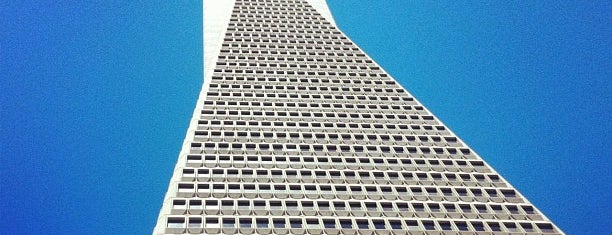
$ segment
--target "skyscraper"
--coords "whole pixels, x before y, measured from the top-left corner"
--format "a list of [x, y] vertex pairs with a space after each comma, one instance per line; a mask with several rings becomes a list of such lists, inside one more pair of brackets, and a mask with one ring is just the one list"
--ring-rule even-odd
[[402, 234], [413, 233], [470, 234], [479, 233], [556, 234], [563, 233], [338, 29], [324, 0], [204, 0], [204, 84], [153, 234], [214, 233], [303, 234], [329, 233]]

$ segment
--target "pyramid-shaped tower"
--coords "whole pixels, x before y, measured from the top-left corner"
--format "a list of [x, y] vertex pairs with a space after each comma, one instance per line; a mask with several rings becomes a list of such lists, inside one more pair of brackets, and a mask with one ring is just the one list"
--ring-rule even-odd
[[204, 0], [204, 84], [153, 234], [211, 234], [216, 233], [271, 234], [562, 234], [560, 230], [378, 65], [338, 29], [324, 0]]

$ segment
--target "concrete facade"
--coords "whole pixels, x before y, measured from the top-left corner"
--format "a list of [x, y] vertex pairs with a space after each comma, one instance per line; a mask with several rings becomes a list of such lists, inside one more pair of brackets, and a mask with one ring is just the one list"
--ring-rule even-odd
[[204, 84], [153, 234], [243, 233], [272, 234], [355, 234], [562, 234], [560, 230], [485, 162], [337, 28], [324, 0], [204, 0]]

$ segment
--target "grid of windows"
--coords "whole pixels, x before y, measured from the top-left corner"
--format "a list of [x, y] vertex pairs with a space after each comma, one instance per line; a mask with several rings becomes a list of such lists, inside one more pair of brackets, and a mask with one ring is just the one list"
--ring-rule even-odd
[[203, 100], [203, 108], [196, 113], [198, 119], [182, 165], [178, 165], [169, 193], [174, 191], [167, 211], [162, 211], [164, 233], [174, 234], [191, 233], [344, 233], [348, 232], [404, 234], [408, 231], [471, 232], [486, 234], [495, 233], [562, 233], [476, 155], [333, 25], [305, 0], [236, 0], [223, 38], [220, 52]]

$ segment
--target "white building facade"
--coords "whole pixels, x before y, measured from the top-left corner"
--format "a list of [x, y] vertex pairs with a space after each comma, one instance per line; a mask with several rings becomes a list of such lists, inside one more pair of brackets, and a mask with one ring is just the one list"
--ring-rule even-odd
[[457, 137], [337, 28], [324, 0], [204, 0], [204, 84], [153, 234], [212, 234], [216, 233], [267, 234], [527, 234], [563, 234], [559, 229]]

